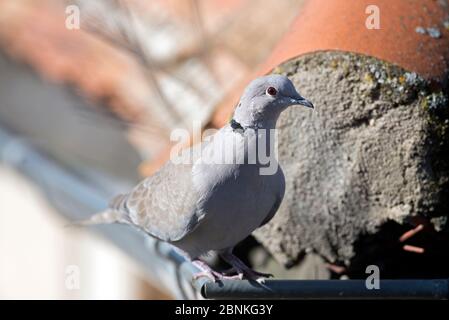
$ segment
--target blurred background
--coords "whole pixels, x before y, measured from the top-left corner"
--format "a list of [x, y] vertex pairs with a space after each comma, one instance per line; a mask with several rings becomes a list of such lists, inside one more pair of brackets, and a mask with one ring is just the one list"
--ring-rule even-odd
[[[120, 250], [101, 234], [67, 226], [70, 219], [86, 217], [105, 206], [108, 198], [121, 191], [125, 191], [137, 181], [153, 172], [168, 158], [170, 131], [175, 128], [190, 128], [192, 121], [210, 122], [227, 116], [216, 115], [221, 103], [236, 90], [268, 55], [293, 20], [301, 4], [301, 0], [268, 1], [242, 0], [103, 0], [94, 1], [20, 0], [0, 0], [0, 156], [2, 160], [0, 164], [0, 298], [51, 299], [93, 298], [106, 299], [148, 298], [161, 299], [174, 297], [163, 285], [148, 278], [144, 268], [131, 259], [126, 249]], [[84, 193], [92, 187], [92, 193]]]
[[[286, 195], [275, 218], [236, 247], [236, 255], [260, 271], [273, 273], [277, 279], [365, 279], [367, 265], [379, 266], [381, 278], [448, 278], [449, 268], [449, 0], [411, 0], [263, 0], [0, 0], [0, 299], [165, 299], [198, 297], [180, 260], [168, 248], [127, 226], [114, 225], [80, 229], [69, 224], [104, 209], [114, 195], [127, 191], [140, 180], [154, 173], [170, 157], [172, 129], [184, 128], [192, 132], [194, 123], [201, 123], [202, 129], [217, 128], [227, 123], [243, 87], [255, 76], [270, 72], [286, 75], [317, 108], [313, 113], [287, 109], [279, 119], [279, 159], [286, 176]], [[212, 258], [212, 265], [224, 268], [221, 261]]]

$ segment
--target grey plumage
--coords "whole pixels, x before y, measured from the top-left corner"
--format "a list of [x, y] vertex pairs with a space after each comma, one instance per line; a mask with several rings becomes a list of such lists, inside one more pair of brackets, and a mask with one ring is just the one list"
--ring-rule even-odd
[[[233, 116], [233, 126], [227, 125], [218, 131], [207, 144], [194, 148], [203, 152], [196, 155], [189, 164], [176, 164], [169, 161], [154, 175], [145, 179], [127, 194], [116, 197], [106, 212], [96, 216], [96, 221], [128, 223], [137, 227], [152, 236], [171, 243], [185, 252], [190, 258], [194, 259], [211, 250], [230, 254], [234, 246], [257, 228], [266, 223], [274, 216], [282, 201], [285, 190], [284, 176], [280, 167], [276, 165], [276, 169], [273, 174], [263, 175], [260, 170], [264, 165], [258, 160], [254, 163], [248, 163], [249, 150], [258, 143], [262, 137], [260, 129], [274, 129], [280, 113], [290, 105], [297, 104], [313, 107], [311, 103], [300, 96], [289, 79], [283, 76], [272, 75], [255, 79], [246, 89]], [[230, 259], [230, 263], [240, 272], [248, 271], [239, 264]], [[227, 161], [217, 163], [217, 156], [228, 157]], [[268, 134], [267, 146], [273, 142]], [[241, 130], [234, 129], [236, 122]], [[190, 150], [185, 150], [184, 155], [189, 154]]]

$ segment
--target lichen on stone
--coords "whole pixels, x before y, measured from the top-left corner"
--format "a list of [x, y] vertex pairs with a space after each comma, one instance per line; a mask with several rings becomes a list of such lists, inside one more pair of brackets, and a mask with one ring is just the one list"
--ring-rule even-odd
[[404, 70], [395, 65], [363, 55], [343, 52], [320, 52], [293, 59], [281, 65], [276, 72], [289, 76], [302, 95], [312, 101], [316, 108], [314, 112], [300, 108], [289, 108], [279, 119], [279, 159], [286, 177], [286, 195], [278, 213], [271, 223], [254, 234], [283, 265], [293, 265], [306, 250], [317, 254], [328, 261], [351, 261], [355, 255], [354, 244], [361, 236], [375, 234], [387, 223], [393, 221], [399, 225], [404, 225], [414, 217], [439, 217], [448, 215], [449, 194], [447, 195], [449, 171], [448, 164], [449, 118], [447, 93], [439, 89], [435, 90], [427, 81], [415, 73]]

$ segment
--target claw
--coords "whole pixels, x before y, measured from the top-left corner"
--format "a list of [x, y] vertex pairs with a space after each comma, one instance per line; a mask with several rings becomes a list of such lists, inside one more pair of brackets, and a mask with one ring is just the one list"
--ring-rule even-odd
[[264, 273], [250, 269], [246, 271], [245, 272], [245, 278], [249, 279], [247, 280], [252, 280], [262, 284], [265, 283], [265, 279], [267, 278], [274, 277], [272, 274]]
[[206, 271], [202, 271], [194, 274], [193, 273], [192, 280], [197, 280], [202, 277], [205, 277], [209, 279], [214, 282], [217, 280], [211, 272]]
[[193, 281], [201, 277], [206, 277], [210, 279], [215, 282], [222, 280], [241, 280], [245, 278], [249, 280], [257, 281], [259, 283], [264, 283], [266, 278], [274, 277], [273, 275], [268, 273], [259, 272], [252, 269], [247, 266], [238, 258], [231, 253], [227, 253], [222, 255], [223, 259], [227, 262], [232, 266], [230, 269], [220, 272], [215, 271], [210, 267], [203, 261], [198, 259], [191, 262], [201, 270], [201, 271], [193, 275]]
[[265, 278], [273, 277], [273, 275], [271, 274], [259, 272], [252, 269], [247, 266], [237, 257], [231, 253], [228, 252], [220, 254], [223, 259], [232, 266], [232, 269], [236, 270], [243, 280], [243, 278], [244, 278], [262, 283], [265, 281]]
[[256, 271], [257, 270], [252, 270], [255, 275], [265, 278], [270, 278], [274, 277], [274, 275], [269, 273], [265, 273]]
[[242, 279], [243, 275], [239, 273], [233, 275], [229, 275], [231, 272], [235, 272], [235, 269], [232, 268], [223, 272], [218, 272], [214, 270], [210, 267], [204, 262], [200, 260], [196, 260], [191, 262], [198, 267], [201, 271], [193, 275], [192, 279], [195, 280], [199, 279], [201, 277], [206, 277], [215, 282], [222, 280], [240, 280]]

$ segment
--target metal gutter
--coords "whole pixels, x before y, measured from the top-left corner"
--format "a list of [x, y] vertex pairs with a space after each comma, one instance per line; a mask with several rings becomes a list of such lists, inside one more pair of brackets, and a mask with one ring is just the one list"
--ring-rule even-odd
[[206, 283], [202, 291], [203, 296], [208, 299], [285, 299], [318, 300], [377, 299], [387, 300], [390, 299], [413, 299], [446, 300], [449, 298], [449, 279], [441, 279], [423, 280], [380, 280], [379, 285], [379, 289], [368, 289], [364, 280], [267, 280], [262, 285], [256, 282], [229, 280], [222, 283]]

